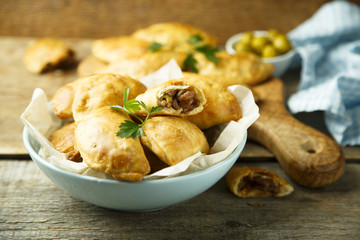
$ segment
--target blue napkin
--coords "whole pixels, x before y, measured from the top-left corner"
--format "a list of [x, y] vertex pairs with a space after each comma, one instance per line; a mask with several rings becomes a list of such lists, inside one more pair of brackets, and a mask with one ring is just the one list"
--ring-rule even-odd
[[309, 19], [289, 33], [288, 35], [301, 59], [302, 68], [301, 71], [301, 78], [297, 92], [288, 99], [288, 107], [292, 113], [303, 112], [308, 112], [320, 110], [325, 112], [325, 122], [330, 132], [336, 141], [341, 145], [360, 145], [360, 7], [352, 3], [345, 1], [333, 1], [324, 5]]

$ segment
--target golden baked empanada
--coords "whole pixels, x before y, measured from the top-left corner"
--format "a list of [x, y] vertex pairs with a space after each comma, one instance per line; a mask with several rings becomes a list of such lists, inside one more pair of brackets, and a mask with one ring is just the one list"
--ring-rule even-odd
[[29, 72], [37, 74], [42, 73], [53, 70], [59, 68], [65, 68], [69, 67], [74, 66], [76, 62], [75, 57], [74, 51], [63, 41], [59, 39], [47, 38], [43, 38], [37, 40], [29, 45], [25, 52], [24, 61], [25, 67]]
[[191, 37], [196, 35], [201, 36], [201, 44], [207, 45], [216, 46], [217, 42], [216, 38], [210, 34], [201, 29], [194, 26], [189, 25], [180, 23], [157, 23], [159, 24], [154, 24], [146, 28], [140, 29], [134, 32], [131, 36], [135, 38], [143, 40], [151, 43], [156, 42], [164, 45], [164, 48], [171, 50], [188, 52], [190, 50], [194, 49], [194, 45], [190, 44], [188, 41]]
[[196, 53], [194, 56], [198, 63], [197, 62], [198, 73], [202, 75], [215, 75], [219, 77], [219, 81], [222, 85], [227, 86], [245, 83], [251, 85], [257, 84], [268, 79], [274, 70], [273, 64], [261, 62], [261, 58], [249, 53], [241, 53], [234, 55], [222, 51], [215, 54], [216, 58], [220, 61], [217, 64], [213, 62], [208, 60], [204, 55], [200, 53]]
[[[201, 88], [196, 87], [196, 85], [189, 83], [186, 78], [180, 79], [172, 80], [151, 88], [142, 94], [138, 95], [135, 99], [144, 102], [146, 106], [150, 109], [153, 107], [162, 107], [162, 110], [156, 113], [152, 114], [152, 116], [157, 115], [164, 115], [183, 116], [192, 115], [201, 112], [207, 100], [206, 99], [204, 93]], [[147, 113], [144, 108], [140, 110], [135, 113], [140, 116]]]
[[75, 137], [74, 133], [76, 126], [74, 122], [70, 122], [55, 131], [49, 136], [49, 140], [53, 145], [54, 148], [58, 151], [64, 153], [67, 159], [73, 161], [77, 162], [81, 162], [82, 160], [81, 156], [75, 145]]
[[123, 36], [119, 37], [114, 37], [102, 39], [97, 40], [93, 42], [92, 47], [92, 54], [98, 59], [108, 63], [130, 58], [137, 57], [143, 54], [148, 51], [148, 46], [149, 48], [150, 43], [146, 41], [128, 36]]
[[205, 76], [189, 73], [184, 74], [184, 78], [186, 81], [204, 91], [205, 97], [207, 101], [202, 111], [194, 115], [185, 116], [184, 118], [194, 123], [201, 129], [206, 129], [215, 125], [226, 123], [232, 121], [238, 121], [242, 116], [241, 108], [235, 96], [229, 92], [227, 90], [224, 86], [219, 83], [212, 78], [208, 78]]
[[80, 62], [77, 68], [77, 72], [79, 77], [83, 77], [98, 73], [99, 73], [108, 66], [108, 64], [98, 59], [94, 56], [92, 55], [90, 55], [88, 56], [82, 60]]
[[55, 94], [52, 100], [53, 102], [53, 110], [56, 115], [57, 116], [62, 119], [66, 119], [72, 117], [77, 120], [82, 116], [93, 110], [104, 106], [119, 105], [123, 105], [123, 92], [125, 87], [130, 89], [129, 99], [135, 98], [139, 94], [145, 92], [146, 87], [140, 82], [127, 76], [123, 76], [112, 74], [102, 74], [96, 74], [81, 78], [60, 88]]
[[143, 135], [141, 138], [141, 142], [164, 162], [171, 166], [176, 164], [199, 151], [206, 154], [209, 150], [209, 146], [206, 138], [201, 130], [194, 124], [184, 119], [176, 117], [166, 116], [150, 117], [143, 126]]
[[128, 138], [124, 138], [116, 136], [120, 123], [130, 119], [127, 115], [120, 111], [112, 111], [109, 107], [105, 107], [96, 110], [90, 113], [77, 122], [77, 126], [75, 130], [75, 135], [76, 145], [80, 152], [84, 162], [90, 167], [96, 170], [107, 173], [116, 179], [131, 181], [141, 181], [144, 175], [150, 172], [150, 167], [145, 155], [139, 139]]
[[123, 105], [123, 93], [125, 88], [130, 88], [129, 99], [133, 99], [139, 94], [145, 92], [146, 88], [142, 83], [130, 77], [126, 76], [117, 75], [106, 73], [108, 74], [97, 74], [89, 76], [80, 80], [80, 81], [77, 85], [73, 103], [72, 106], [73, 116], [76, 121], [83, 116], [87, 114], [91, 111], [105, 106], [118, 105]]
[[163, 51], [158, 52], [148, 52], [138, 57], [126, 59], [119, 61], [113, 62], [99, 72], [107, 73], [111, 73], [123, 75], [127, 75], [135, 79], [139, 79], [145, 76], [158, 70], [172, 59], [173, 59], [177, 62], [180, 67], [185, 59], [186, 59], [187, 53], [183, 52]]
[[269, 171], [263, 169], [246, 167], [232, 167], [226, 176], [227, 185], [231, 192], [235, 194], [236, 196], [244, 198], [249, 197], [259, 197], [272, 196], [281, 197], [290, 194], [295, 189], [284, 180], [275, 174]]

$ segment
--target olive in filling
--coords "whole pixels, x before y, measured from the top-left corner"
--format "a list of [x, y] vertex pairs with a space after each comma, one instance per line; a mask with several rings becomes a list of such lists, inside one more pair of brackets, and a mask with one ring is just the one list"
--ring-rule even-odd
[[168, 89], [163, 95], [160, 99], [160, 106], [164, 108], [172, 108], [176, 110], [181, 109], [182, 109], [181, 113], [185, 113], [191, 111], [200, 105], [200, 101], [197, 97], [197, 95], [195, 91], [188, 89]]

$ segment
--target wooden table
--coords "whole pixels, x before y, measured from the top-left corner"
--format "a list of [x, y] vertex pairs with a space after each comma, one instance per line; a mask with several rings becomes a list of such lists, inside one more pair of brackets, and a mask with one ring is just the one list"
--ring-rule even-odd
[[[256, 144], [248, 142], [236, 165], [241, 166], [255, 166], [273, 171], [293, 185], [295, 189], [294, 193], [284, 198], [259, 198], [239, 199], [229, 192], [223, 179], [203, 194], [187, 201], [159, 211], [143, 213], [127, 213], [97, 207], [73, 198], [54, 185], [29, 158], [23, 146], [21, 136], [22, 126], [19, 116], [30, 100], [34, 87], [42, 87], [50, 97], [58, 87], [76, 78], [74, 71], [66, 73], [59, 72], [40, 76], [29, 75], [24, 69], [21, 61], [24, 50], [31, 38], [0, 37], [0, 112], [0, 143], [0, 239], [34, 239], [38, 238], [53, 239], [176, 239], [255, 239], [259, 238], [276, 239], [282, 238], [301, 239], [360, 239], [360, 147], [349, 147], [343, 148], [347, 161], [344, 176], [333, 185], [319, 189], [310, 189], [299, 186], [286, 175], [269, 151]], [[321, 112], [309, 114], [297, 114], [297, 118], [326, 133]], [[79, 60], [89, 54], [91, 40], [67, 40], [77, 52]], [[288, 96], [296, 90], [296, 85], [299, 79], [299, 69], [288, 73], [283, 78]]]

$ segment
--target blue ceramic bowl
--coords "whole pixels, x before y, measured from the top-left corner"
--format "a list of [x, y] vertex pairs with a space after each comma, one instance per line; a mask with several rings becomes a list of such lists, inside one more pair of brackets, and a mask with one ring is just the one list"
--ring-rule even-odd
[[246, 133], [240, 145], [234, 151], [234, 152], [221, 162], [207, 169], [191, 174], [165, 179], [149, 180], [138, 182], [129, 182], [106, 179], [98, 179], [94, 177], [85, 176], [63, 170], [51, 164], [38, 155], [39, 145], [31, 136], [25, 126], [23, 133], [23, 138], [24, 144], [32, 159], [51, 181], [52, 181], [59, 187], [74, 197], [98, 206], [117, 210], [134, 212], [151, 211], [165, 208], [192, 198], [204, 192], [216, 183], [224, 176], [237, 160], [244, 147], [247, 137]]

